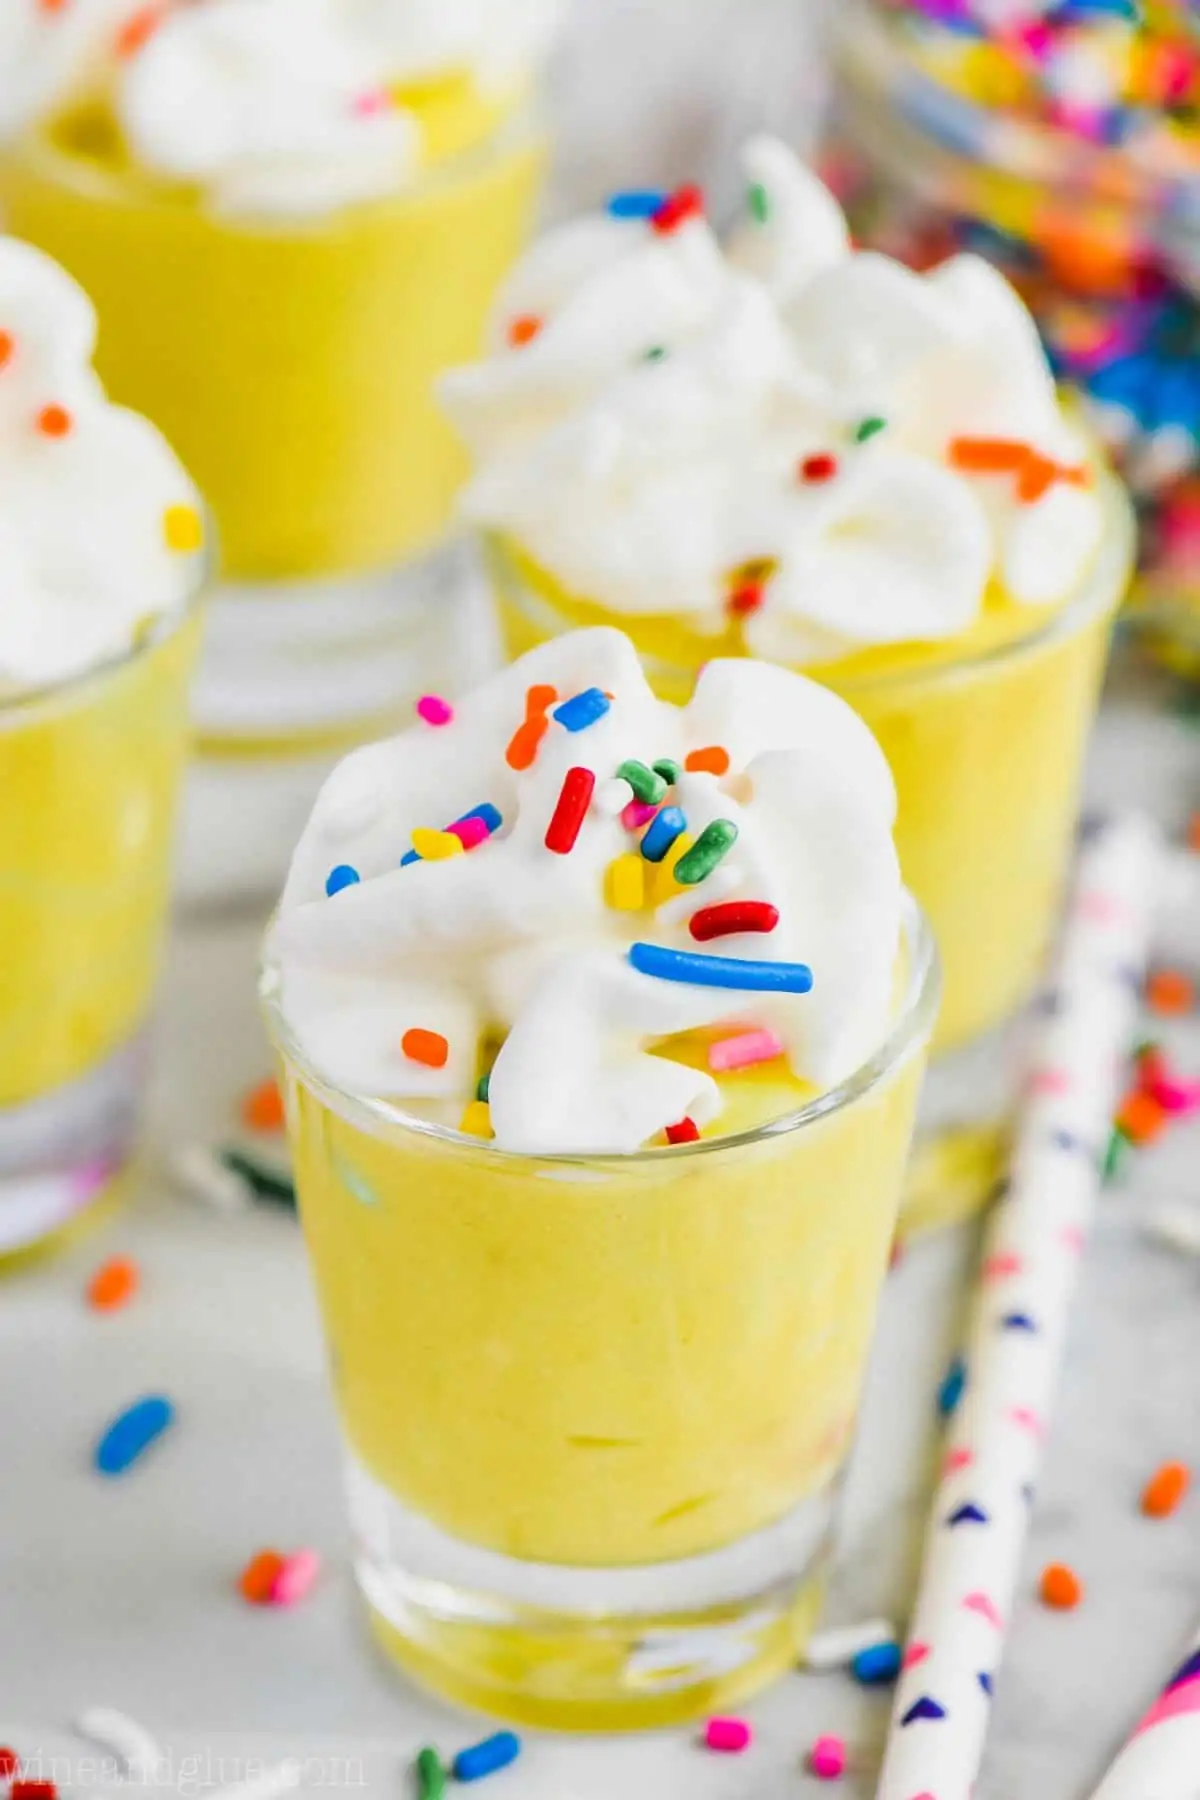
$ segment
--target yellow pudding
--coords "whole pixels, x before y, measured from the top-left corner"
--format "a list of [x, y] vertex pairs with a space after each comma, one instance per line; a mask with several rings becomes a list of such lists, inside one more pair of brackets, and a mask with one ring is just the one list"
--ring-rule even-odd
[[529, 231], [543, 160], [542, 144], [525, 105], [509, 101], [500, 113], [465, 79], [449, 79], [401, 96], [421, 121], [427, 166], [412, 188], [387, 201], [355, 205], [316, 219], [251, 220], [218, 216], [193, 189], [172, 185], [133, 166], [108, 108], [93, 101], [75, 104], [0, 156], [0, 198], [11, 230], [55, 256], [88, 290], [101, 317], [97, 368], [113, 397], [153, 418], [177, 448], [215, 513], [225, 574], [243, 580], [267, 580], [374, 569], [419, 556], [437, 544], [466, 468], [465, 456], [433, 401], [433, 381], [442, 370], [479, 352], [491, 298]]
[[[839, 692], [866, 721], [887, 755], [899, 793], [896, 841], [905, 878], [932, 923], [943, 966], [943, 998], [933, 1051], [954, 1049], [1007, 1020], [1031, 996], [1050, 941], [1071, 853], [1086, 738], [1094, 716], [1112, 622], [1131, 575], [1134, 533], [1123, 490], [1111, 480], [1104, 484], [1106, 533], [1087, 581], [1063, 606], [1047, 611], [1015, 605], [993, 582], [976, 623], [950, 642], [888, 644], [804, 671]], [[516, 655], [557, 632], [613, 619], [609, 611], [573, 597], [514, 547], [496, 538], [489, 555], [510, 653]], [[736, 622], [723, 637], [702, 636], [675, 618], [622, 616], [621, 623], [638, 648], [655, 691], [677, 702], [687, 697], [701, 665], [713, 657], [746, 654]]]
[[[614, 1569], [704, 1555], [763, 1529], [827, 1491], [848, 1451], [880, 1284], [887, 1265], [933, 998], [922, 991], [923, 1025], [904, 1027], [905, 1047], [878, 1079], [804, 1108], [805, 1090], [775, 1063], [722, 1079], [724, 1139], [630, 1158], [542, 1159], [510, 1156], [450, 1133], [424, 1130], [347, 1103], [285, 1054], [286, 1082], [300, 1206], [331, 1351], [341, 1417], [352, 1459], [392, 1497], [455, 1538], [526, 1562]], [[750, 1648], [734, 1669], [700, 1689], [637, 1681], [630, 1669], [639, 1629], [596, 1622], [586, 1639], [568, 1640], [547, 1620], [514, 1630], [447, 1616], [401, 1634], [377, 1617], [380, 1638], [403, 1665], [458, 1700], [538, 1723], [617, 1728], [684, 1717], [757, 1686], [794, 1661], [816, 1612], [815, 1576], [790, 1591], [784, 1610], [743, 1625]], [[739, 1610], [714, 1608], [711, 1625], [738, 1625]]]

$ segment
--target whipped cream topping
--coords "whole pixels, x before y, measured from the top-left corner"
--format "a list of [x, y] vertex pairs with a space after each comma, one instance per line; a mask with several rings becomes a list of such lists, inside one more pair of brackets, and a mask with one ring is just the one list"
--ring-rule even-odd
[[739, 616], [751, 652], [784, 661], [824, 661], [873, 644], [953, 638], [976, 620], [992, 577], [1018, 605], [1041, 608], [1064, 600], [1088, 571], [1103, 521], [1084, 442], [1065, 419], [1031, 318], [1012, 288], [981, 259], [960, 255], [924, 276], [875, 253], [853, 253], [835, 200], [780, 142], [758, 138], [745, 149], [749, 214], [721, 247], [695, 194], [615, 196], [606, 215], [571, 223], [534, 246], [499, 298], [488, 360], [444, 378], [443, 400], [478, 462], [463, 505], [472, 520], [508, 534], [573, 594], [626, 614], [678, 615], [714, 634]]
[[0, 97], [0, 141], [88, 87], [112, 94], [116, 114], [136, 161], [154, 175], [200, 187], [215, 210], [227, 214], [278, 217], [318, 215], [401, 191], [422, 162], [420, 120], [397, 98], [403, 89], [448, 76], [470, 76], [484, 97], [500, 98], [523, 82], [547, 50], [559, 0], [169, 0], [153, 10], [139, 0], [78, 0], [52, 7], [39, 0], [0, 0], [0, 61], [5, 91]]
[[489, 1041], [502, 1040], [487, 1082], [488, 1128], [501, 1149], [525, 1152], [630, 1153], [686, 1119], [699, 1127], [719, 1116], [722, 1095], [711, 1074], [648, 1052], [662, 1038], [711, 1026], [773, 1033], [797, 1075], [824, 1088], [854, 1072], [883, 1041], [890, 1017], [903, 897], [892, 835], [896, 791], [872, 734], [839, 698], [800, 675], [742, 659], [711, 661], [684, 709], [654, 697], [627, 637], [604, 627], [548, 641], [448, 709], [431, 701], [410, 731], [350, 755], [324, 787], [295, 856], [269, 946], [284, 1016], [312, 1063], [328, 1080], [357, 1094], [413, 1104], [456, 1125], [470, 1107]]
[[109, 403], [91, 367], [97, 325], [91, 304], [76, 283], [45, 254], [15, 239], [0, 237], [0, 690], [34, 688], [77, 675], [131, 649], [149, 621], [182, 609], [198, 580], [203, 525], [196, 492], [162, 436], [143, 417]]

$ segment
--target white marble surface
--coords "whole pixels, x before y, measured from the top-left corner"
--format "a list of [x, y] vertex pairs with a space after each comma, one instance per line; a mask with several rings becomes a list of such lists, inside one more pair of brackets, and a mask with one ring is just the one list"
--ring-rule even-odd
[[[295, 1222], [269, 1210], [227, 1220], [175, 1195], [160, 1172], [163, 1145], [228, 1131], [237, 1095], [267, 1067], [252, 996], [257, 922], [211, 917], [180, 928], [172, 944], [152, 1102], [153, 1155], [133, 1209], [69, 1255], [6, 1281], [0, 1297], [0, 1741], [66, 1758], [59, 1770], [81, 1791], [110, 1792], [68, 1729], [83, 1706], [106, 1702], [148, 1724], [174, 1762], [169, 1786], [186, 1795], [234, 1778], [239, 1758], [314, 1757], [309, 1784], [402, 1794], [406, 1759], [430, 1737], [448, 1748], [472, 1739], [476, 1725], [395, 1682], [367, 1647], [346, 1573], [333, 1427], [311, 1294]], [[1200, 1125], [1191, 1124], [1138, 1158], [1129, 1187], [1108, 1197], [1085, 1271], [1061, 1406], [1029, 1546], [1027, 1589], [998, 1686], [995, 1732], [978, 1800], [1080, 1800], [1200, 1614], [1200, 1496], [1165, 1523], [1144, 1521], [1135, 1504], [1144, 1477], [1167, 1456], [1200, 1463], [1200, 1264], [1149, 1242], [1141, 1221], [1157, 1199], [1194, 1200]], [[831, 1611], [838, 1618], [905, 1612], [936, 1432], [933, 1397], [953, 1343], [972, 1235], [962, 1231], [916, 1247], [890, 1280]], [[781, 1800], [816, 1790], [801, 1753], [820, 1730], [842, 1730], [855, 1748], [856, 1776], [841, 1792], [866, 1796], [888, 1702], [840, 1677], [795, 1675], [752, 1706], [757, 1747], [739, 1761], [708, 1756], [681, 1730], [630, 1741], [529, 1738], [526, 1758], [494, 1791], [522, 1800], [662, 1800]], [[1141, 685], [1115, 682], [1093, 761], [1093, 788], [1107, 798], [1148, 802], [1172, 826], [1200, 796], [1200, 734], [1155, 707]], [[99, 1427], [122, 1403], [153, 1387], [176, 1398], [180, 1424], [145, 1467], [121, 1483], [99, 1484], [87, 1460]], [[318, 1545], [332, 1566], [314, 1600], [294, 1613], [253, 1612], [231, 1587], [247, 1556], [266, 1542]], [[81, 1303], [82, 1282], [105, 1253], [132, 1252], [144, 1267], [145, 1295], [125, 1313], [100, 1320]], [[1032, 1598], [1036, 1572], [1051, 1557], [1067, 1558], [1088, 1581], [1087, 1603], [1074, 1615], [1049, 1614]], [[1173, 1031], [1200, 1071], [1200, 1028]]]
[[[164, 1145], [228, 1130], [236, 1096], [267, 1067], [252, 1000], [256, 921], [212, 916], [181, 927], [172, 943], [152, 1101], [153, 1154], [133, 1208], [94, 1241], [0, 1286], [0, 1742], [63, 1759], [55, 1772], [79, 1793], [115, 1794], [69, 1726], [87, 1704], [120, 1706], [152, 1729], [171, 1761], [163, 1791], [193, 1795], [235, 1779], [250, 1759], [309, 1756], [308, 1788], [367, 1789], [382, 1800], [407, 1793], [404, 1764], [431, 1737], [448, 1749], [477, 1735], [477, 1725], [396, 1682], [366, 1645], [346, 1574], [334, 1434], [312, 1299], [294, 1221], [267, 1211], [225, 1220], [174, 1195], [160, 1172]], [[1155, 1199], [1200, 1199], [1196, 1174], [1200, 1126], [1192, 1125], [1138, 1158], [1129, 1187], [1109, 1197], [1086, 1265], [1063, 1395], [1029, 1547], [1026, 1593], [999, 1682], [994, 1737], [977, 1800], [1081, 1800], [1200, 1616], [1200, 1497], [1164, 1524], [1142, 1520], [1135, 1501], [1144, 1476], [1166, 1456], [1200, 1462], [1200, 1264], [1152, 1245], [1141, 1223]], [[730, 144], [760, 118], [797, 126], [813, 88], [809, 19], [798, 0], [581, 0], [559, 87], [565, 138], [558, 198], [592, 198], [617, 183], [700, 172], [721, 188]], [[904, 1615], [935, 1441], [934, 1393], [953, 1343], [972, 1237], [963, 1231], [917, 1247], [890, 1280], [830, 1616]], [[801, 1755], [818, 1731], [844, 1731], [854, 1749], [855, 1773], [839, 1792], [866, 1797], [888, 1703], [839, 1677], [795, 1675], [752, 1706], [757, 1746], [738, 1761], [705, 1755], [684, 1731], [606, 1742], [529, 1737], [525, 1759], [486, 1794], [522, 1800], [787, 1800], [816, 1792]], [[1174, 828], [1200, 800], [1200, 736], [1152, 705], [1141, 685], [1116, 682], [1093, 760], [1092, 791], [1111, 801], [1148, 803]], [[166, 1390], [179, 1403], [179, 1427], [135, 1478], [101, 1486], [88, 1468], [99, 1425], [146, 1388]], [[247, 1556], [264, 1542], [318, 1545], [331, 1569], [311, 1603], [292, 1613], [253, 1612], [231, 1587]], [[139, 1257], [146, 1292], [124, 1315], [98, 1320], [81, 1302], [82, 1283], [100, 1258], [121, 1251]], [[1088, 1580], [1087, 1604], [1072, 1616], [1047, 1613], [1031, 1596], [1037, 1569], [1061, 1555]], [[1187, 1031], [1189, 1067], [1200, 1071], [1200, 1029]]]

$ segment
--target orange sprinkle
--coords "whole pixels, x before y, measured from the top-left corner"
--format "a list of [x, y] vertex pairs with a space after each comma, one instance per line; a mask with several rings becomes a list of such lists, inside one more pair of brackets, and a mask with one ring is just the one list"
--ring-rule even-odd
[[162, 516], [165, 542], [170, 550], [182, 553], [194, 552], [203, 545], [203, 524], [199, 513], [194, 507], [186, 504], [176, 504], [167, 508]]
[[1040, 1583], [1041, 1598], [1046, 1605], [1060, 1610], [1070, 1610], [1077, 1606], [1083, 1597], [1083, 1586], [1079, 1578], [1069, 1566], [1059, 1563], [1052, 1563], [1043, 1570]]
[[1191, 1476], [1188, 1466], [1179, 1462], [1167, 1462], [1158, 1469], [1144, 1488], [1141, 1499], [1141, 1510], [1145, 1515], [1155, 1518], [1164, 1518], [1170, 1516], [1178, 1509], [1190, 1486]]
[[115, 1311], [127, 1304], [136, 1294], [140, 1281], [140, 1269], [135, 1260], [123, 1257], [116, 1257], [103, 1264], [93, 1275], [87, 1289], [87, 1298], [90, 1305], [99, 1311]]
[[506, 761], [511, 768], [518, 772], [526, 770], [534, 763], [541, 740], [548, 729], [548, 720], [543, 716], [529, 718], [517, 728], [506, 749]]
[[951, 439], [948, 448], [948, 457], [952, 466], [966, 472], [981, 473], [1016, 473], [1022, 470], [1033, 453], [1029, 446], [1019, 441], [997, 438], [976, 438], [963, 436]]
[[535, 684], [526, 691], [526, 716], [527, 720], [543, 716], [558, 699], [557, 689], [550, 684]]
[[253, 1604], [260, 1605], [270, 1604], [275, 1581], [283, 1569], [285, 1558], [275, 1550], [263, 1550], [256, 1554], [245, 1567], [239, 1576], [238, 1587], [244, 1598]]
[[1181, 971], [1170, 969], [1160, 969], [1151, 974], [1146, 984], [1145, 996], [1147, 1004], [1151, 1010], [1159, 1014], [1180, 1015], [1190, 1012], [1195, 1004], [1195, 988], [1190, 978]]
[[269, 1078], [247, 1092], [242, 1098], [240, 1112], [243, 1123], [252, 1130], [263, 1132], [281, 1131], [285, 1122], [285, 1113], [282, 1095], [277, 1080]]
[[410, 1060], [434, 1069], [444, 1067], [448, 1059], [449, 1049], [448, 1040], [441, 1034], [422, 1028], [411, 1028], [403, 1034], [401, 1045], [403, 1052]]
[[44, 12], [48, 12], [52, 13], [64, 10], [68, 0], [38, 0], [39, 9]]
[[124, 59], [132, 58], [143, 48], [157, 30], [164, 17], [164, 8], [152, 5], [145, 7], [130, 17], [117, 35], [114, 48], [118, 57]]
[[1185, 836], [1186, 842], [1189, 848], [1195, 851], [1200, 851], [1200, 810], [1192, 814], [1189, 820]]
[[1135, 1088], [1127, 1094], [1117, 1113], [1115, 1121], [1118, 1128], [1130, 1142], [1137, 1146], [1152, 1143], [1161, 1133], [1166, 1123], [1167, 1114], [1152, 1094]]
[[544, 320], [537, 315], [527, 314], [513, 318], [508, 327], [508, 342], [514, 347], [523, 347], [536, 338], [543, 328]]
[[0, 370], [11, 360], [15, 347], [15, 341], [12, 335], [5, 331], [0, 331]]
[[708, 746], [688, 753], [685, 759], [685, 769], [694, 772], [710, 772], [720, 776], [726, 774], [730, 765], [729, 753], [723, 746]]
[[43, 408], [37, 418], [38, 429], [47, 437], [58, 438], [66, 436], [71, 430], [73, 421], [70, 413], [64, 408], [56, 404], [51, 404]]
[[1058, 471], [1053, 460], [1030, 449], [1023, 465], [1017, 473], [1017, 499], [1023, 503], [1031, 504], [1042, 498], [1054, 484]]

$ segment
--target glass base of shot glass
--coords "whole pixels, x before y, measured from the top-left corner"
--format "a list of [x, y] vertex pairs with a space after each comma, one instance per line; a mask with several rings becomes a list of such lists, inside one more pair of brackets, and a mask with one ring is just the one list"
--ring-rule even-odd
[[496, 630], [471, 546], [456, 540], [411, 563], [374, 575], [267, 584], [227, 583], [214, 594], [192, 707], [199, 749], [185, 786], [178, 882], [182, 899], [192, 906], [274, 899], [322, 781], [355, 745], [387, 736], [411, 723], [413, 703], [424, 692], [453, 693], [481, 679], [499, 659]]
[[357, 1579], [378, 1645], [405, 1673], [447, 1699], [520, 1724], [560, 1729], [626, 1731], [694, 1720], [740, 1701], [796, 1664], [819, 1614], [824, 1592], [836, 1481], [769, 1528], [711, 1553], [645, 1567], [581, 1568], [527, 1562], [458, 1542], [404, 1506], [351, 1455], [346, 1475]]
[[53, 1091], [21, 1104], [0, 1108], [0, 1261], [47, 1247], [64, 1232], [102, 1212], [118, 1195], [118, 1183], [132, 1153], [146, 1061], [145, 1038], [140, 1034], [86, 1074]]

